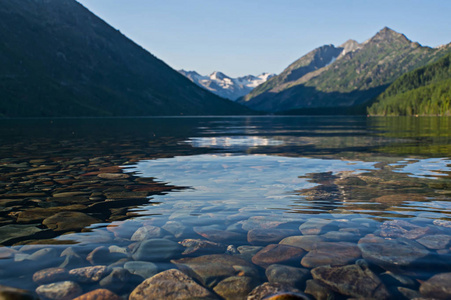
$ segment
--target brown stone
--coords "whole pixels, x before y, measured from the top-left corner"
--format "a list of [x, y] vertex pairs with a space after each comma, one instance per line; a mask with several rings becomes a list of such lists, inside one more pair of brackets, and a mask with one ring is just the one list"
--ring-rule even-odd
[[63, 282], [58, 282], [45, 285], [40, 285], [36, 290], [37, 294], [45, 299], [60, 300], [70, 300], [78, 296], [82, 293], [82, 289], [77, 283], [70, 281], [61, 281]]
[[209, 291], [195, 282], [195, 281], [180, 271], [175, 269], [171, 269], [155, 275], [152, 277], [147, 279], [135, 288], [129, 296], [129, 300], [161, 299], [173, 299], [177, 300], [190, 299], [216, 299], [216, 297]]
[[91, 193], [87, 192], [71, 191], [73, 192], [66, 192], [54, 193], [52, 196], [56, 198], [74, 197], [77, 196], [89, 195]]
[[1, 285], [0, 286], [0, 299], [5, 300], [39, 300], [39, 298], [33, 293], [29, 291], [12, 287]]
[[391, 195], [386, 195], [376, 198], [372, 199], [372, 201], [388, 205], [399, 205], [407, 201], [411, 201], [418, 202], [425, 201], [427, 198], [424, 196], [416, 194], [395, 194]]
[[310, 300], [310, 298], [306, 295], [300, 292], [296, 293], [292, 292], [282, 292], [268, 297], [264, 299], [267, 300]]
[[255, 280], [253, 278], [245, 276], [233, 276], [225, 279], [218, 283], [213, 289], [218, 295], [227, 300], [241, 299], [245, 299], [247, 295], [251, 292], [253, 288], [257, 285]]
[[106, 289], [97, 289], [77, 297], [72, 300], [121, 300], [123, 299], [114, 293]]
[[180, 269], [198, 280], [206, 286], [213, 286], [225, 278], [233, 276], [247, 276], [252, 277], [257, 276], [258, 272], [256, 268], [250, 263], [238, 257], [225, 254], [214, 254], [212, 255], [206, 255], [198, 257], [188, 258], [184, 258], [177, 260], [172, 260], [171, 262], [177, 265]]
[[280, 244], [270, 244], [261, 250], [251, 258], [253, 263], [262, 267], [265, 268], [272, 264], [274, 264], [291, 261], [300, 260], [303, 255], [307, 252], [301, 248]]
[[312, 280], [307, 280], [306, 284], [305, 293], [312, 295], [316, 300], [330, 300], [335, 298], [334, 296], [334, 292], [328, 287], [324, 284], [317, 280], [311, 279]]
[[253, 216], [246, 220], [239, 222], [242, 224], [242, 228], [247, 231], [254, 229], [264, 229], [275, 228], [293, 220], [286, 220], [282, 219], [278, 216]]
[[123, 179], [131, 177], [127, 174], [121, 173], [101, 173], [97, 175], [99, 178], [111, 180], [118, 179]]
[[89, 266], [91, 267], [86, 267], [73, 269], [69, 271], [69, 275], [76, 281], [81, 282], [97, 282], [107, 275], [107, 267], [105, 266]]
[[356, 260], [361, 257], [361, 253], [357, 245], [352, 243], [342, 242], [323, 242], [317, 244], [315, 248], [311, 250], [308, 254], [303, 257], [301, 263], [305, 267], [310, 268], [314, 268], [319, 266], [328, 265], [336, 266], [340, 265], [344, 265], [352, 263]]
[[288, 245], [301, 248], [307, 251], [310, 251], [316, 248], [316, 244], [325, 241], [325, 239], [319, 236], [315, 235], [310, 235], [306, 236], [292, 236], [285, 238], [281, 241], [278, 243], [281, 244]]
[[421, 284], [420, 289], [419, 288], [421, 294], [426, 297], [436, 299], [451, 299], [451, 284], [450, 286], [451, 278], [451, 273], [442, 273], [433, 276], [429, 279]]
[[185, 255], [191, 255], [197, 253], [201, 253], [206, 252], [210, 253], [210, 254], [215, 252], [218, 253], [223, 253], [226, 251], [227, 247], [223, 244], [218, 243], [210, 241], [197, 239], [186, 239], [178, 243], [187, 248], [186, 249], [182, 254]]
[[315, 268], [311, 272], [314, 279], [318, 280], [335, 291], [345, 295], [360, 298], [389, 299], [390, 295], [384, 284], [381, 281], [365, 264], [356, 264], [352, 265], [342, 266], [339, 267], [323, 266]]
[[38, 284], [44, 284], [51, 283], [59, 281], [64, 281], [69, 279], [69, 274], [67, 270], [63, 268], [47, 268], [49, 269], [44, 269], [34, 273], [33, 277], [33, 281]]
[[64, 212], [60, 212], [52, 216], [45, 219], [42, 223], [52, 230], [57, 231], [62, 231], [79, 230], [92, 224], [101, 222], [101, 220], [92, 217], [84, 213], [78, 212], [66, 211]]
[[258, 286], [252, 290], [252, 292], [248, 295], [247, 300], [257, 300], [266, 299], [266, 297], [270, 297], [280, 293], [300, 293], [301, 291], [289, 285], [277, 283], [272, 283], [266, 282], [259, 286]]
[[19, 212], [16, 222], [21, 223], [29, 223], [40, 222], [45, 219], [58, 213], [64, 211], [78, 211], [86, 209], [86, 206], [81, 204], [77, 204], [73, 205], [63, 206], [44, 208], [34, 208]]

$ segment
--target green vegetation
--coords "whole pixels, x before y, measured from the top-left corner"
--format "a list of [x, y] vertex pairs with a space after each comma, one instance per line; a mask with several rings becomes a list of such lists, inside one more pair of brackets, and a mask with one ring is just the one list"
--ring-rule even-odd
[[[404, 35], [385, 27], [369, 40], [361, 44], [357, 44], [345, 53], [340, 54], [332, 64], [327, 65], [323, 64], [321, 68], [312, 68], [308, 69], [304, 66], [317, 66], [321, 64], [315, 64], [325, 52], [319, 48], [311, 52], [292, 64], [279, 75], [274, 77], [248, 94], [241, 102], [250, 107], [257, 110], [282, 113], [306, 112], [310, 109], [332, 108], [337, 107], [350, 108], [350, 113], [355, 112], [365, 114], [367, 104], [382, 92], [401, 75], [436, 61], [451, 51], [451, 44], [435, 49], [428, 47], [424, 47], [407, 39]], [[339, 47], [331, 50], [343, 49]], [[329, 58], [322, 60], [329, 62]]]
[[373, 115], [393, 116], [432, 115], [447, 116], [451, 115], [451, 54], [449, 54], [436, 62], [403, 75], [387, 88], [386, 91], [377, 97], [374, 104], [368, 108], [368, 114]]

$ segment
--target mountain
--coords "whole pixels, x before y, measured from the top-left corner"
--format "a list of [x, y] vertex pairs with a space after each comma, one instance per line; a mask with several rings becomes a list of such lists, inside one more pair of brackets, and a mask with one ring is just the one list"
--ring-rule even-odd
[[276, 75], [274, 74], [264, 73], [257, 76], [249, 75], [236, 78], [232, 78], [220, 72], [214, 72], [208, 76], [203, 76], [194, 71], [179, 70], [179, 72], [201, 87], [205, 88], [215, 94], [227, 99], [234, 100], [246, 95], [256, 87]]
[[0, 117], [82, 116], [178, 115], [221, 114], [249, 114], [249, 110], [233, 102], [219, 97], [199, 87], [110, 26], [74, 0], [2, 0], [0, 7]]
[[403, 115], [451, 115], [451, 54], [449, 54], [436, 62], [407, 73], [403, 75], [395, 81], [380, 95], [376, 99], [372, 106], [367, 109], [370, 115], [396, 116]]
[[386, 87], [403, 74], [434, 61], [451, 51], [451, 44], [436, 49], [422, 46], [409, 40], [402, 34], [385, 27], [373, 37], [360, 44], [355, 41], [351, 40], [337, 47], [330, 45], [323, 46], [312, 51], [299, 59], [286, 68], [281, 74], [272, 78], [255, 89], [243, 98], [239, 102], [257, 110], [269, 112], [279, 112], [288, 111], [299, 113], [316, 111], [325, 112], [328, 108], [331, 113], [347, 111], [351, 107], [360, 109], [361, 114], [365, 112], [365, 104], [385, 90]]

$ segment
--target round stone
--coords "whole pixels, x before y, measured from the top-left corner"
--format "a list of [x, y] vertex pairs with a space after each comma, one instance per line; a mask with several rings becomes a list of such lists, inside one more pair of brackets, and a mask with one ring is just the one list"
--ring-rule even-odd
[[170, 269], [147, 279], [135, 288], [129, 296], [129, 300], [161, 299], [178, 299], [182, 300], [187, 299], [218, 299], [212, 293], [197, 283], [190, 277], [178, 270], [174, 269]]
[[423, 258], [429, 254], [429, 251], [420, 244], [410, 240], [404, 239], [385, 239], [371, 235], [369, 235], [359, 240], [358, 246], [362, 252], [362, 256], [369, 261], [384, 268], [397, 270], [400, 267], [408, 267], [413, 263]]
[[422, 283], [420, 287], [420, 293], [425, 297], [436, 299], [451, 299], [451, 284], [450, 286], [451, 278], [451, 273], [442, 273], [433, 276], [428, 280]]
[[252, 257], [252, 262], [255, 264], [265, 268], [272, 264], [277, 264], [277, 263], [293, 261], [300, 260], [302, 256], [307, 252], [301, 248], [280, 244], [272, 244], [265, 247]]
[[72, 281], [61, 281], [63, 282], [58, 282], [40, 286], [36, 289], [36, 293], [41, 297], [46, 299], [63, 300], [70, 300], [78, 296], [82, 293], [82, 288], [76, 283]]
[[147, 261], [164, 261], [179, 256], [182, 251], [183, 251], [183, 247], [177, 243], [170, 240], [164, 239], [151, 239], [142, 242], [135, 250], [132, 256], [134, 260]]

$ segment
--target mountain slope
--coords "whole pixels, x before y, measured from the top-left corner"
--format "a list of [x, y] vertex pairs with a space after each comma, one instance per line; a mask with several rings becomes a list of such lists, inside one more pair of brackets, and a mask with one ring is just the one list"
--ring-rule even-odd
[[179, 72], [188, 78], [199, 86], [204, 88], [221, 97], [232, 100], [235, 100], [246, 95], [256, 87], [276, 75], [274, 74], [264, 73], [257, 76], [249, 75], [241, 77], [235, 78], [230, 77], [221, 72], [214, 72], [208, 76], [203, 76], [194, 71], [179, 70]]
[[407, 73], [403, 75], [394, 82], [380, 95], [376, 98], [375, 102], [368, 110], [369, 115], [390, 115], [394, 116], [401, 115], [451, 115], [451, 53], [436, 62]]
[[[271, 112], [279, 112], [302, 108], [348, 107], [361, 105], [380, 94], [386, 87], [402, 74], [436, 60], [451, 50], [450, 45], [439, 49], [424, 47], [407, 39], [404, 35], [396, 32], [388, 28], [384, 28], [373, 37], [362, 44], [350, 40], [337, 48], [331, 45], [321, 47], [307, 54], [291, 65], [279, 75], [274, 77], [248, 94], [241, 102], [254, 109]], [[326, 63], [332, 56], [331, 63]]]
[[240, 114], [250, 112], [235, 103], [218, 97], [200, 88], [97, 17], [74, 0], [2, 0], [0, 7], [0, 87], [0, 115], [11, 117], [68, 116], [93, 116], [215, 114]]

